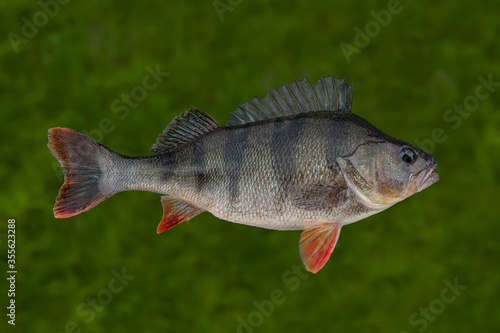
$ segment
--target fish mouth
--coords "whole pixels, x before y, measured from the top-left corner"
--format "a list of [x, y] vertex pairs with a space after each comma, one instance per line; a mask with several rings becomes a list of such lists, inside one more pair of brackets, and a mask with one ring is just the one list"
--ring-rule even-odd
[[434, 171], [437, 167], [439, 163], [434, 159], [428, 166], [420, 171], [416, 174], [414, 174], [412, 178], [415, 177], [414, 183], [418, 185], [414, 187], [415, 189], [415, 193], [419, 192], [425, 189], [438, 181], [439, 181], [440, 177], [438, 173]]

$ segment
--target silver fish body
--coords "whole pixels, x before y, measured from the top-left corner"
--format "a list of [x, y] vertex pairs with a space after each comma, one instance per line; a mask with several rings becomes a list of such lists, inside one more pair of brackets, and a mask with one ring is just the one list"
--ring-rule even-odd
[[[207, 114], [196, 109], [188, 110], [174, 120], [160, 136], [151, 150], [159, 155], [138, 157], [123, 156], [79, 133], [68, 129], [57, 128], [49, 130], [49, 147], [64, 167], [66, 179], [54, 208], [56, 217], [69, 217], [91, 208], [103, 200], [118, 192], [129, 190], [149, 191], [163, 194], [164, 215], [157, 232], [162, 232], [205, 211], [225, 220], [274, 230], [304, 230], [301, 239], [301, 256], [309, 271], [316, 272], [326, 263], [336, 243], [341, 227], [381, 211], [436, 182], [440, 177], [434, 172], [437, 162], [431, 155], [401, 140], [390, 137], [362, 118], [350, 112], [352, 88], [343, 81], [329, 76], [312, 86], [305, 80], [275, 89], [263, 100], [256, 98], [239, 107], [228, 124], [223, 127]], [[85, 172], [78, 172], [78, 158], [86, 160]], [[94, 192], [84, 204], [74, 200], [91, 193], [91, 187]], [[86, 189], [77, 191], [68, 184], [87, 184]], [[79, 156], [71, 151], [84, 151], [90, 156]], [[94, 176], [92, 185], [86, 177], [88, 173]]]

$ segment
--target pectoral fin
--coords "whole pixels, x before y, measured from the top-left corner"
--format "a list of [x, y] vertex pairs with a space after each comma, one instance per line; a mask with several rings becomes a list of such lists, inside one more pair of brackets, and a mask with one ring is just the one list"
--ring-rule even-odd
[[162, 196], [161, 199], [163, 206], [163, 216], [161, 221], [157, 228], [157, 233], [159, 234], [171, 228], [180, 223], [188, 220], [198, 215], [204, 211], [204, 210], [194, 206], [187, 202], [166, 196]]
[[338, 157], [336, 160], [341, 169], [348, 186], [355, 193], [359, 200], [369, 207], [375, 209], [380, 209], [388, 205], [387, 203], [379, 193], [378, 193], [374, 183], [368, 180], [357, 170], [352, 161], [348, 158], [342, 157]]
[[330, 223], [319, 226], [312, 227], [303, 231], [300, 238], [299, 247], [301, 259], [309, 272], [316, 273], [325, 265], [334, 249], [340, 234], [341, 225], [336, 223]]
[[314, 210], [330, 209], [333, 207], [342, 207], [346, 202], [347, 188], [336, 186], [317, 184], [311, 185], [300, 185], [290, 186], [289, 190], [290, 192], [290, 199], [294, 206], [301, 209]]
[[337, 162], [341, 169], [348, 184], [357, 189], [357, 190], [361, 195], [366, 196], [370, 194], [373, 190], [373, 184], [367, 181], [359, 171], [358, 171], [349, 158], [342, 157], [338, 157]]

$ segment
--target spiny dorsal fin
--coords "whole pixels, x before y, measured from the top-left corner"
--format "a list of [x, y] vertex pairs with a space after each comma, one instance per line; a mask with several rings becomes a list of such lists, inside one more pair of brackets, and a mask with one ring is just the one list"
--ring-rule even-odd
[[255, 98], [238, 107], [236, 111], [231, 114], [231, 118], [226, 125], [238, 125], [263, 120], [315, 111], [339, 111], [350, 112], [352, 101], [352, 86], [348, 86], [345, 79], [337, 79], [331, 76], [322, 79], [312, 86], [306, 78], [300, 81], [294, 80], [291, 84], [285, 85], [268, 92], [267, 96], [263, 99]]
[[209, 132], [221, 127], [211, 116], [195, 108], [193, 108], [184, 112], [172, 120], [158, 138], [155, 144], [152, 146], [151, 151], [157, 153], [165, 153], [179, 146], [192, 141]]

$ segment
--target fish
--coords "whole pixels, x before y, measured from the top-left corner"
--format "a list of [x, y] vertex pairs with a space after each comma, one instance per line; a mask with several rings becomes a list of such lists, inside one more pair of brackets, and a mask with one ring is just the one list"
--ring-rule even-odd
[[120, 154], [87, 136], [69, 128], [56, 127], [48, 130], [48, 147], [64, 170], [64, 182], [60, 190], [53, 210], [56, 218], [68, 218], [87, 211], [116, 193], [132, 190], [147, 191], [162, 194], [163, 215], [156, 232], [161, 233], [206, 211], [221, 219], [240, 224], [275, 230], [301, 230], [299, 245], [300, 256], [308, 272], [317, 273], [328, 261], [337, 243], [342, 227], [380, 212], [437, 182], [440, 175], [434, 171], [439, 164], [431, 154], [405, 141], [389, 136], [361, 117], [351, 112], [353, 88], [344, 80], [329, 75], [312, 84], [305, 78], [268, 91], [264, 99], [256, 97], [239, 106], [224, 127], [208, 114], [195, 108], [189, 109], [173, 119], [160, 135], [150, 150], [156, 155], [128, 156]]

